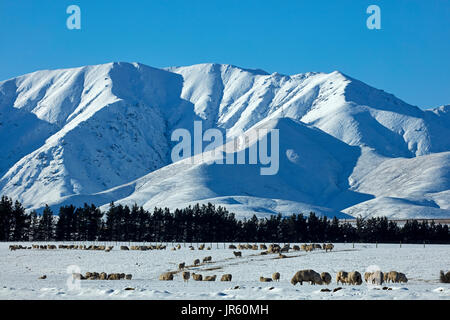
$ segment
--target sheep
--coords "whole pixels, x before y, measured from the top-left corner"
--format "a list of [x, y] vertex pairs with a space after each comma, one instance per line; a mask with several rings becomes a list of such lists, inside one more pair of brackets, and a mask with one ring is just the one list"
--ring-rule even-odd
[[281, 249], [281, 247], [279, 245], [275, 244], [271, 244], [268, 249], [268, 253], [280, 253]]
[[385, 282], [389, 283], [390, 282], [394, 283], [398, 282], [399, 275], [398, 272], [394, 271], [389, 271], [391, 272], [387, 273], [387, 279], [386, 277]]
[[362, 279], [361, 274], [357, 271], [353, 271], [348, 274], [348, 283], [354, 285], [361, 285], [362, 283]]
[[182, 272], [182, 277], [185, 282], [187, 282], [189, 280], [190, 276], [190, 272], [186, 271], [184, 272]]
[[200, 264], [200, 259], [195, 259], [194, 262], [194, 266], [196, 266]]
[[232, 275], [230, 274], [224, 274], [223, 276], [222, 274], [221, 281], [231, 281], [232, 279]]
[[216, 275], [212, 275], [214, 276], [207, 276], [202, 280], [205, 281], [215, 281], [216, 279]]
[[313, 244], [313, 248], [316, 249], [322, 249], [322, 246], [319, 244]]
[[325, 245], [324, 246], [323, 250], [324, 248], [326, 252], [331, 251], [333, 250], [334, 246], [334, 245], [330, 243]]
[[261, 281], [259, 282], [272, 282], [272, 279], [270, 278], [266, 278], [262, 276], [261, 276], [259, 280]]
[[176, 249], [179, 250], [181, 249], [181, 245], [179, 244], [177, 244]]
[[185, 267], [185, 262], [182, 263], [181, 262], [178, 266], [178, 269], [181, 270], [183, 270]]
[[378, 270], [374, 272], [365, 272], [364, 275], [364, 279], [366, 283], [375, 284], [379, 285], [383, 284], [384, 280], [384, 274], [380, 271]]
[[208, 256], [204, 258], [203, 259], [204, 264], [205, 262], [209, 262], [212, 261], [212, 257], [210, 256]]
[[269, 253], [267, 251], [264, 251], [260, 252], [260, 255], [266, 255]]
[[373, 272], [365, 272], [364, 275], [364, 279], [367, 284], [370, 280], [373, 274]]
[[236, 246], [234, 245], [229, 245], [229, 247], [227, 248], [232, 249], [236, 249]]
[[38, 278], [40, 279], [46, 279], [47, 277], [48, 276], [44, 275], [40, 277]]
[[293, 248], [294, 251], [300, 251], [300, 247], [298, 245], [294, 245]]
[[280, 249], [281, 254], [282, 253], [286, 253], [289, 252], [289, 248], [290, 250], [289, 246], [284, 246], [284, 247]]
[[445, 272], [441, 270], [440, 273], [440, 282], [443, 283], [450, 283], [450, 271], [446, 272], [448, 273], [443, 273]]
[[109, 274], [107, 278], [107, 280], [120, 280], [120, 274], [116, 273], [111, 273], [113, 274]]
[[242, 257], [242, 252], [240, 251], [233, 251], [234, 256], [237, 257]]
[[120, 250], [128, 250], [130, 249], [126, 246], [120, 246]]
[[408, 281], [408, 280], [405, 274], [403, 273], [398, 273], [398, 282], [401, 283], [407, 283]]
[[313, 270], [310, 269], [306, 270], [301, 270], [296, 273], [291, 280], [291, 284], [295, 285], [299, 282], [301, 286], [302, 285], [304, 281], [309, 281], [311, 285], [312, 284], [317, 284], [321, 285], [323, 283], [320, 274], [319, 274]]
[[192, 278], [196, 281], [202, 281], [203, 279], [202, 275], [200, 274], [198, 274], [192, 273]]
[[338, 285], [340, 281], [342, 285], [348, 283], [348, 273], [344, 271], [339, 271], [336, 276], [336, 282]]
[[173, 273], [169, 272], [165, 272], [167, 273], [164, 273], [159, 276], [159, 280], [164, 281], [172, 281], [173, 279]]
[[274, 282], [275, 281], [279, 282], [280, 278], [280, 273], [278, 272], [276, 272], [272, 274], [272, 278]]
[[199, 250], [204, 250], [205, 246], [205, 244], [203, 244], [199, 246], [198, 249]]
[[260, 244], [260, 249], [263, 250], [267, 250], [267, 246], [264, 244]]
[[126, 280], [131, 280], [132, 279], [132, 275], [130, 274], [126, 274], [125, 277]]
[[330, 284], [332, 279], [331, 275], [327, 272], [322, 272], [320, 276], [321, 276], [322, 281], [327, 285], [329, 285]]
[[100, 272], [99, 280], [107, 280], [108, 275], [104, 272], [102, 272], [101, 274]]

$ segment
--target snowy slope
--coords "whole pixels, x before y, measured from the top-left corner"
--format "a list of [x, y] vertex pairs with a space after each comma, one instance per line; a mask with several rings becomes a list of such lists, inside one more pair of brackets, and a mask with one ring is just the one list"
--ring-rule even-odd
[[[330, 216], [386, 214], [392, 216], [449, 216], [448, 209], [450, 132], [449, 105], [424, 111], [407, 104], [391, 95], [338, 72], [327, 73], [309, 73], [290, 76], [256, 70], [248, 70], [229, 65], [211, 64], [156, 69], [137, 63], [110, 63], [103, 65], [61, 70], [41, 71], [0, 82], [0, 192], [23, 201], [28, 208], [40, 208], [46, 203], [51, 204], [92, 202], [101, 205], [114, 201], [143, 204], [147, 207], [162, 206], [177, 207], [201, 201], [220, 203], [243, 216], [313, 210]], [[195, 165], [179, 163], [171, 164], [170, 153], [173, 144], [169, 137], [175, 128], [185, 128], [193, 132], [193, 120], [203, 120], [203, 129], [218, 128], [232, 136], [260, 126], [280, 129], [280, 172], [275, 176], [259, 176], [259, 168], [250, 165], [228, 166], [205, 162]]]

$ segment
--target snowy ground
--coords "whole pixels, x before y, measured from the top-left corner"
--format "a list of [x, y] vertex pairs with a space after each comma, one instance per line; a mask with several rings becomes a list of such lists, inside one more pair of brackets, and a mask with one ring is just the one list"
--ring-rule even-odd
[[[224, 249], [224, 244], [213, 244], [211, 250], [193, 251], [183, 247], [176, 251], [167, 250], [157, 251], [119, 251], [120, 243], [110, 243], [115, 246], [112, 252], [76, 250], [25, 250], [9, 251], [8, 247], [11, 243], [0, 243], [0, 299], [189, 299], [380, 299], [450, 299], [450, 285], [439, 283], [438, 279], [440, 270], [449, 270], [450, 262], [450, 245], [412, 245], [380, 244], [377, 249], [375, 244], [343, 244], [336, 244], [332, 253], [319, 250], [308, 252], [289, 252], [286, 259], [275, 259], [277, 255], [260, 256], [259, 251], [242, 250], [243, 258], [235, 258], [231, 249]], [[334, 282], [337, 271], [341, 270], [352, 271], [357, 270], [362, 274], [371, 266], [377, 266], [384, 271], [394, 270], [405, 273], [410, 281], [406, 284], [387, 284], [393, 290], [383, 290], [379, 287], [364, 284], [360, 286], [343, 286], [343, 290], [335, 292], [319, 292], [323, 288], [333, 289], [339, 286]], [[176, 270], [180, 261], [192, 266], [194, 259], [212, 256], [212, 262], [188, 269], [203, 275], [217, 275], [218, 281], [224, 273], [231, 273], [233, 277], [232, 282], [196, 282], [191, 280], [187, 283], [183, 282], [179, 273], [175, 275], [174, 281], [159, 281], [158, 276], [163, 272]], [[67, 283], [71, 276], [67, 271], [70, 266], [76, 266], [81, 272], [132, 273], [133, 280], [107, 281], [98, 281], [86, 280], [80, 282], [80, 288], [71, 288]], [[329, 286], [313, 286], [308, 284], [293, 286], [289, 281], [296, 271], [311, 268], [318, 272], [328, 271], [334, 279]], [[259, 276], [270, 277], [273, 272], [281, 272], [281, 282], [263, 283], [259, 282]], [[37, 279], [44, 274], [48, 277], [44, 280]], [[136, 290], [124, 290], [132, 287]]]

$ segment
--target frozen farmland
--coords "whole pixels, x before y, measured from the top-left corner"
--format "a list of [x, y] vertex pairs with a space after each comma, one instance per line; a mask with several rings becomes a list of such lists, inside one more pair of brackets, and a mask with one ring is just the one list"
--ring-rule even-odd
[[[129, 247], [143, 244], [115, 243], [82, 243], [82, 245], [99, 245], [114, 246], [111, 251], [71, 249], [30, 249], [10, 250], [10, 246], [18, 243], [0, 243], [0, 299], [197, 299], [377, 299], [450, 299], [450, 285], [439, 281], [439, 270], [447, 272], [450, 265], [450, 245], [392, 244], [335, 244], [332, 252], [319, 249], [308, 252], [303, 250], [283, 252], [283, 258], [277, 253], [263, 254], [258, 243], [258, 250], [244, 249], [229, 249], [229, 243], [205, 244], [205, 250], [198, 250], [198, 244], [181, 244], [178, 250], [173, 249], [177, 244], [168, 243], [165, 250], [121, 250], [121, 246]], [[404, 273], [408, 279], [408, 283], [385, 283], [381, 285], [374, 285], [364, 282], [364, 273], [378, 268], [385, 273], [392, 270]], [[296, 271], [310, 269], [320, 273], [329, 272], [333, 281], [328, 285], [312, 285], [307, 282], [293, 286], [290, 281]], [[132, 274], [132, 280], [73, 280], [74, 271], [84, 275], [88, 272]], [[340, 271], [359, 271], [363, 278], [362, 285], [336, 284], [336, 274]], [[185, 271], [206, 276], [217, 276], [216, 281], [194, 281], [191, 275], [189, 281], [183, 281], [182, 272], [178, 270], [179, 264], [185, 262]], [[260, 282], [260, 277], [270, 278], [274, 272], [280, 272], [280, 281]], [[172, 281], [159, 281], [159, 276], [163, 273], [172, 271], [174, 276]], [[232, 274], [231, 282], [219, 281], [224, 274]], [[236, 257], [232, 251], [241, 251], [242, 257]], [[202, 262], [206, 256], [211, 256], [211, 262]], [[31, 247], [32, 243], [21, 243], [25, 247]], [[201, 263], [193, 266], [196, 259]], [[343, 289], [334, 292], [339, 286]], [[70, 246], [75, 243], [63, 243]], [[58, 247], [61, 243], [53, 243]], [[296, 244], [290, 244], [291, 249]]]

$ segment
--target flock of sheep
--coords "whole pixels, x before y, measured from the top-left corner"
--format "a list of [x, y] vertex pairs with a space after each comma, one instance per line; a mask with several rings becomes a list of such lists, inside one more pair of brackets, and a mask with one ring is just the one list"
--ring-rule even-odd
[[[268, 246], [264, 244], [243, 244], [235, 245], [231, 244], [228, 248], [234, 250], [261, 250], [260, 255], [274, 254], [278, 254], [280, 259], [287, 257], [281, 253], [288, 253], [289, 250], [309, 252], [315, 250], [333, 251], [334, 245], [330, 243], [321, 245], [319, 244], [312, 244], [294, 245], [291, 247], [287, 244], [282, 247], [277, 244], [272, 244]], [[30, 246], [12, 245], [9, 246], [10, 251], [35, 249], [44, 250], [66, 249], [73, 250], [96, 250], [108, 252], [112, 250], [115, 246], [95, 245], [38, 245], [34, 244]], [[327, 272], [319, 273], [310, 269], [297, 271], [290, 281], [293, 286], [299, 283], [307, 282], [313, 285], [331, 284], [332, 276]], [[364, 273], [364, 281], [367, 283], [380, 285], [384, 283], [407, 283], [408, 279], [404, 273], [394, 271], [386, 272], [377, 271]], [[163, 273], [159, 276], [159, 280], [166, 281], [172, 281], [176, 273], [181, 272], [182, 279], [186, 282], [191, 278], [195, 281], [216, 281], [217, 275], [205, 276], [193, 272], [185, 271], [188, 266], [183, 262], [178, 265], [178, 270]], [[132, 280], [132, 274], [116, 273], [107, 274], [104, 272], [100, 273], [94, 272], [88, 272], [84, 275], [78, 273], [73, 274], [74, 278], [82, 280], [119, 280], [123, 279]], [[357, 271], [348, 272], [344, 271], [339, 271], [336, 275], [336, 284], [360, 285], [364, 282], [361, 274]], [[154, 250], [164, 250], [168, 247], [162, 245], [134, 246], [120, 246], [120, 250], [137, 250], [141, 251]], [[259, 282], [266, 282], [279, 281], [281, 276], [279, 272], [274, 272], [271, 277], [260, 276]], [[450, 271], [445, 273], [441, 270], [440, 277], [440, 281], [444, 283], [450, 283]], [[232, 281], [232, 274], [223, 274], [219, 281]], [[207, 263], [212, 261], [212, 256], [207, 256], [202, 259], [202, 263]], [[234, 256], [238, 258], [242, 257], [242, 251], [233, 251]], [[195, 259], [193, 263], [194, 267], [201, 265], [201, 259]], [[196, 249], [201, 250], [211, 250], [203, 244]], [[170, 250], [178, 250], [182, 248], [179, 243]], [[189, 250], [195, 250], [194, 246], [189, 246]], [[44, 279], [47, 277], [40, 277]]]

